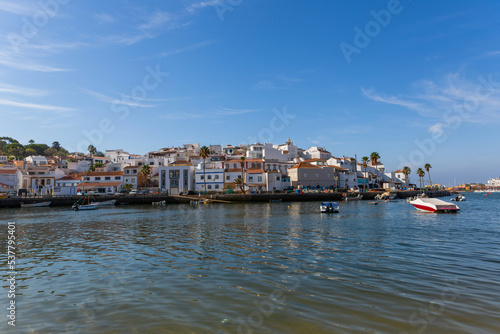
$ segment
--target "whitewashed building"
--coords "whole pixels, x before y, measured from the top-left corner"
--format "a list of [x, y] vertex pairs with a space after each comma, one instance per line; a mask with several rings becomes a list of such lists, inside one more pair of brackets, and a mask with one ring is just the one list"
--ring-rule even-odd
[[180, 163], [175, 163], [171, 165], [159, 167], [159, 187], [161, 192], [167, 191], [169, 195], [178, 195], [182, 193], [190, 191], [194, 191], [195, 180], [194, 175], [195, 167], [190, 165], [187, 161], [183, 161]]
[[206, 192], [220, 192], [224, 191], [224, 169], [220, 166], [215, 166], [207, 162], [206, 167], [204, 172], [203, 167], [203, 163], [200, 163], [197, 167], [195, 171], [195, 190], [201, 192], [205, 191], [205, 183], [206, 185]]

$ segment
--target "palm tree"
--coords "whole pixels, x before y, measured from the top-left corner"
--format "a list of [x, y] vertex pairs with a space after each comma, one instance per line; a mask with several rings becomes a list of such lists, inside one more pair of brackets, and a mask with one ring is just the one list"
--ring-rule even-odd
[[403, 173], [405, 176], [405, 180], [408, 185], [409, 185], [409, 175], [411, 174], [411, 170], [410, 167], [406, 166], [403, 169]]
[[376, 175], [377, 185], [379, 185], [380, 187], [378, 180], [378, 169], [377, 167], [379, 162], [378, 159], [380, 159], [380, 155], [376, 152], [372, 152], [370, 156], [370, 158], [372, 166], [375, 166], [376, 170]]
[[239, 186], [241, 191], [244, 193], [245, 193], [244, 187], [244, 183], [242, 178], [238, 178], [234, 180], [235, 184], [235, 185]]
[[205, 191], [207, 190], [206, 186], [205, 165], [206, 158], [208, 158], [210, 154], [210, 149], [206, 146], [202, 146], [200, 149], [200, 157], [203, 158], [203, 171], [204, 187]]
[[425, 177], [425, 172], [422, 168], [418, 168], [417, 172], [417, 176], [418, 174], [420, 181], [419, 179], [420, 183], [420, 188], [422, 188], [422, 183], [424, 175]]
[[96, 152], [97, 152], [97, 150], [93, 145], [89, 145], [88, 148], [89, 153], [93, 156], [95, 156]]
[[242, 156], [240, 159], [240, 164], [242, 171], [242, 188], [243, 193], [245, 193], [244, 186], [245, 188], [245, 174], [244, 176], [245, 160], [246, 160], [245, 156]]
[[148, 164], [144, 164], [141, 169], [140, 174], [144, 176], [145, 180], [144, 181], [144, 187], [146, 187], [148, 179], [149, 176], [151, 172], [150, 167]]
[[362, 157], [362, 165], [364, 169], [364, 180], [363, 191], [366, 191], [366, 181], [367, 177], [366, 172], [368, 164], [369, 158], [367, 156], [363, 156], [365, 157]]
[[428, 162], [427, 164], [425, 164], [424, 168], [427, 172], [429, 177], [429, 184], [432, 188], [431, 176], [430, 178], [430, 172], [429, 172], [432, 167]]

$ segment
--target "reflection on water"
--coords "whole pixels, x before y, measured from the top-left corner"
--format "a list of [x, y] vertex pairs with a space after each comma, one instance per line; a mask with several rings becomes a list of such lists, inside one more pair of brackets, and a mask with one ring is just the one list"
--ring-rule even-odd
[[[12, 209], [0, 211], [2, 221], [1, 250], [6, 254], [6, 221], [16, 221], [18, 243], [17, 330], [21, 333], [262, 333], [496, 333], [500, 320], [500, 292], [498, 279], [500, 272], [500, 223], [495, 212], [499, 211], [500, 195], [488, 196], [468, 195], [468, 202], [461, 203], [461, 214], [429, 214], [417, 212], [405, 202], [370, 205], [365, 201], [342, 203], [340, 214], [319, 214], [319, 203], [230, 204], [226, 205], [171, 205], [164, 207], [124, 206], [85, 212], [75, 212], [62, 208]], [[2, 333], [8, 328], [6, 322], [1, 323]], [[1, 300], [8, 304], [5, 294]], [[8, 278], [3, 270], [4, 283]]]

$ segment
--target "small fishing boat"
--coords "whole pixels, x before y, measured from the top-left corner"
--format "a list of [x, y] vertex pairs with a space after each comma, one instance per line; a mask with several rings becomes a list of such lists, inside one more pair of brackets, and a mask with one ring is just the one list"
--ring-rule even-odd
[[398, 196], [395, 194], [392, 195], [384, 199], [384, 202], [398, 202], [399, 200]]
[[345, 201], [355, 201], [360, 200], [364, 197], [362, 196], [364, 195], [358, 194], [358, 196], [354, 197], [348, 197], [346, 194], [343, 199]]
[[451, 199], [451, 201], [466, 201], [466, 197], [460, 194], [458, 194], [458, 195]]
[[93, 202], [89, 205], [94, 205], [98, 207], [114, 206], [116, 202], [116, 200], [109, 200], [107, 201], [97, 202]]
[[85, 210], [94, 210], [98, 209], [99, 206], [93, 203], [98, 203], [94, 201], [91, 203], [91, 196], [87, 196], [89, 195], [83, 197], [75, 203], [73, 204], [72, 209], [76, 211]]
[[378, 205], [378, 202], [376, 201], [371, 201], [373, 202], [368, 202], [369, 205]]
[[409, 202], [418, 210], [426, 212], [447, 213], [454, 213], [459, 211], [461, 209], [457, 205], [439, 199], [433, 198], [425, 198], [419, 197]]
[[336, 202], [322, 202], [320, 205], [320, 209], [321, 213], [339, 213], [339, 204]]
[[161, 206], [166, 205], [166, 200], [162, 200], [164, 201], [152, 202], [153, 207], [154, 206]]
[[52, 203], [49, 201], [47, 202], [36, 202], [29, 204], [21, 203], [21, 207], [25, 208], [38, 207], [47, 207]]

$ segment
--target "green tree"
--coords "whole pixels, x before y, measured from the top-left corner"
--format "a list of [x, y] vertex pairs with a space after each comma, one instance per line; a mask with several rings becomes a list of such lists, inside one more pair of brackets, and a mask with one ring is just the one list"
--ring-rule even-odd
[[62, 149], [62, 148], [59, 142], [58, 141], [54, 141], [52, 144], [52, 148], [56, 150], [57, 151], [61, 149]]
[[25, 149], [31, 148], [35, 150], [36, 151], [36, 155], [40, 155], [40, 156], [45, 154], [45, 150], [51, 147], [47, 146], [49, 145], [43, 144], [30, 144], [26, 146], [25, 145]]
[[144, 176], [145, 180], [144, 181], [144, 187], [146, 187], [149, 176], [151, 172], [150, 167], [148, 164], [144, 164], [146, 165], [143, 165], [140, 171], [140, 174]]
[[44, 155], [47, 156], [52, 156], [56, 155], [57, 151], [57, 150], [53, 149], [55, 148], [50, 147], [48, 148], [44, 151]]
[[34, 144], [36, 142], [32, 139], [31, 139], [27, 142], [30, 144]]
[[25, 150], [24, 146], [18, 143], [13, 143], [6, 145], [4, 148], [4, 152], [8, 154], [6, 155], [12, 155], [16, 157], [16, 158], [21, 157], [21, 158], [24, 157], [25, 151]]
[[206, 170], [205, 161], [206, 163], [206, 158], [208, 158], [210, 154], [210, 149], [206, 146], [202, 146], [200, 149], [200, 156], [203, 160], [203, 164], [204, 186], [205, 191], [207, 190], [206, 187], [206, 178], [205, 174]]
[[420, 188], [422, 188], [422, 183], [424, 175], [425, 177], [425, 172], [422, 168], [418, 168], [417, 170], [417, 174], [419, 177], [420, 184]]
[[244, 182], [242, 178], [238, 178], [234, 180], [236, 186], [239, 186], [240, 190], [244, 193], [245, 193], [244, 186]]
[[88, 147], [89, 154], [92, 156], [96, 156], [95, 155], [97, 151], [98, 150], [94, 147], [96, 146], [90, 145]]
[[411, 170], [410, 167], [406, 166], [403, 169], [403, 173], [405, 176], [405, 180], [408, 185], [409, 185], [409, 175], [411, 174]]
[[365, 171], [364, 174], [364, 180], [363, 191], [366, 191], [366, 183], [367, 177], [366, 172], [368, 165], [369, 158], [367, 156], [363, 156], [365, 157], [362, 157], [362, 165]]
[[379, 162], [380, 156], [377, 152], [372, 152], [370, 156], [370, 158], [372, 166], [375, 166], [376, 170], [376, 181], [378, 186], [380, 187], [379, 182], [378, 172], [379, 172], [377, 167]]
[[428, 175], [429, 179], [429, 184], [432, 188], [432, 183], [430, 175], [430, 169], [433, 167], [428, 163], [426, 163], [424, 167], [424, 168], [426, 171]]
[[27, 148], [25, 151], [25, 155], [28, 156], [32, 156], [37, 155], [36, 151], [32, 148]]

